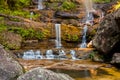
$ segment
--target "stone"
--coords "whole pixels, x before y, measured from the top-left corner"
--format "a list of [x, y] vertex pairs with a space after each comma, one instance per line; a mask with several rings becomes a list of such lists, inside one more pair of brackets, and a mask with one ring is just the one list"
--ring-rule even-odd
[[118, 63], [116, 64], [120, 63], [120, 53], [114, 53], [112, 59], [111, 63]]
[[99, 26], [96, 34], [92, 41], [94, 42], [92, 43], [95, 48], [99, 51], [105, 54], [107, 54], [111, 52], [116, 51], [117, 48], [118, 50], [119, 46], [120, 45], [118, 45], [120, 41], [120, 24], [119, 26], [120, 19], [119, 15], [120, 13], [120, 9], [115, 12], [110, 14], [109, 14], [106, 16], [104, 18], [100, 24]]
[[55, 17], [66, 19], [66, 18], [71, 19], [79, 19], [78, 14], [74, 14], [76, 13], [72, 14], [67, 12], [58, 11], [55, 13]]
[[16, 80], [17, 77], [23, 74], [23, 69], [21, 65], [16, 61], [12, 55], [5, 50], [4, 49], [2, 45], [0, 45], [0, 80]]
[[2, 32], [0, 35], [0, 43], [6, 47], [10, 49], [20, 49], [21, 48], [22, 38], [21, 36], [12, 32], [4, 31], [6, 32]]
[[17, 80], [75, 80], [73, 79], [67, 75], [65, 74], [56, 73], [52, 71], [38, 67], [39, 68], [35, 68], [27, 72], [23, 75], [18, 78]]

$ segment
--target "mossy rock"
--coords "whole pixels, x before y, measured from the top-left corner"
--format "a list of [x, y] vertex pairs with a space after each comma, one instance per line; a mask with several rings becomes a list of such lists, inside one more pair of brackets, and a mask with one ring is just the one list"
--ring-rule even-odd
[[66, 41], [75, 42], [76, 42], [80, 40], [79, 36], [80, 38], [80, 33], [81, 29], [77, 27], [63, 24], [61, 25], [62, 29], [61, 28], [62, 35], [62, 39]]
[[12, 32], [4, 31], [6, 32], [1, 32], [0, 37], [0, 43], [6, 47], [6, 48], [11, 49], [20, 49], [22, 40], [22, 37], [19, 35]]

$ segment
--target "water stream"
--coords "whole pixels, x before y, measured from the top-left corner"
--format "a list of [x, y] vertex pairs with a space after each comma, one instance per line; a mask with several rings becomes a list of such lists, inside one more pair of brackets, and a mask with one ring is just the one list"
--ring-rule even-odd
[[38, 0], [38, 10], [44, 9], [43, 8], [43, 3], [42, 5], [43, 0]]
[[93, 13], [94, 9], [93, 8], [93, 4], [92, 0], [84, 0], [84, 4], [86, 9], [86, 19], [85, 24], [83, 30], [82, 42], [80, 46], [80, 48], [86, 48], [87, 46], [86, 40], [86, 36], [88, 28], [88, 25], [92, 26], [93, 24], [94, 16], [93, 18]]
[[61, 24], [55, 24], [56, 37], [56, 41], [55, 39], [56, 44], [56, 48], [61, 48], [62, 44], [61, 43]]
[[33, 20], [33, 17], [34, 13], [32, 12], [30, 12], [30, 20]]

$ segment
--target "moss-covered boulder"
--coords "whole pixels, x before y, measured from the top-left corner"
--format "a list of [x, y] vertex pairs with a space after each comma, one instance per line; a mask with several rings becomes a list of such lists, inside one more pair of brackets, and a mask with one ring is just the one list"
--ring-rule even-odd
[[19, 49], [21, 47], [22, 37], [19, 35], [12, 32], [4, 31], [6, 32], [1, 32], [0, 37], [0, 43], [6, 47], [6, 48], [11, 49]]

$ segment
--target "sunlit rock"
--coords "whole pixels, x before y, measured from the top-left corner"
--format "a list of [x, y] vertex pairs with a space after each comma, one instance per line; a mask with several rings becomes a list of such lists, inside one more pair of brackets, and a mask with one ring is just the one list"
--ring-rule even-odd
[[17, 80], [32, 80], [30, 79], [35, 80], [75, 80], [73, 79], [69, 76], [65, 74], [56, 73], [52, 71], [38, 67], [39, 68], [35, 68], [27, 72], [23, 75], [18, 78]]

